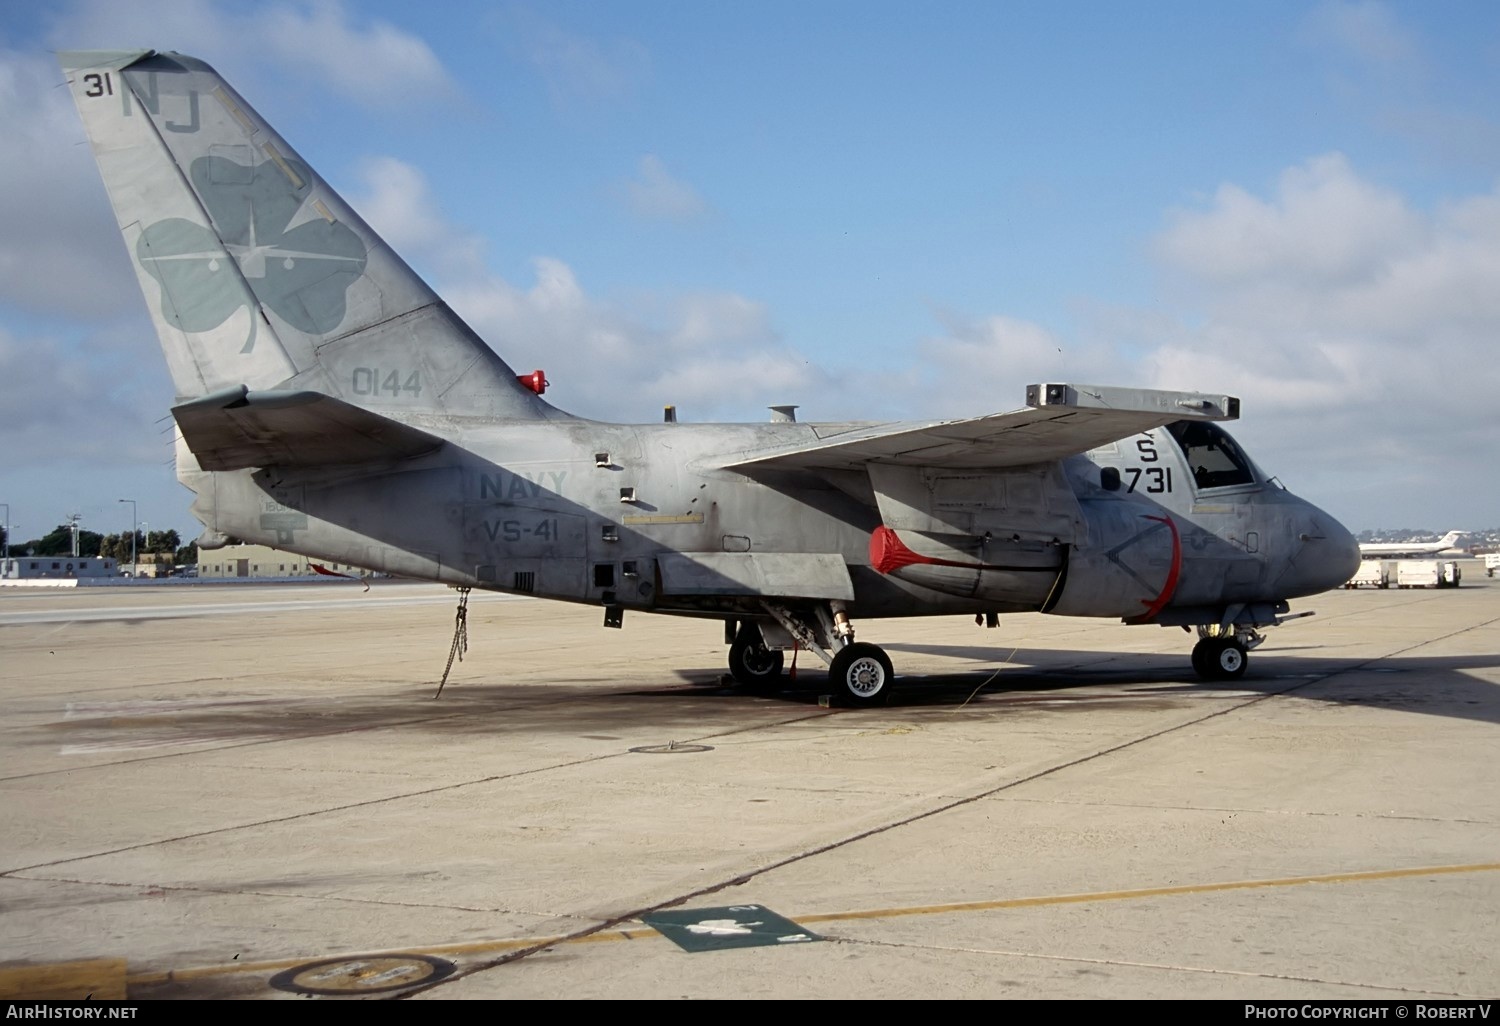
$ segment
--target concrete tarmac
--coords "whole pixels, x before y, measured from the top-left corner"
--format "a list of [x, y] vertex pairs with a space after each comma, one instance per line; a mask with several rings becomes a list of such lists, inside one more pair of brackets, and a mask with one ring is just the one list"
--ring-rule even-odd
[[602, 610], [475, 593], [469, 607], [470, 648], [435, 696], [452, 644], [457, 594], [443, 587], [397, 583], [0, 592], [0, 997], [530, 999], [944, 998], [1325, 999], [1402, 1002], [1500, 997], [1500, 583], [1469, 564], [1459, 589], [1337, 591], [1293, 605], [1319, 614], [1271, 631], [1239, 682], [1200, 683], [1188, 665], [1192, 637], [1180, 630], [1035, 615], [1005, 616], [994, 631], [961, 617], [857, 622], [860, 639], [887, 647], [899, 676], [892, 704], [874, 709], [825, 708], [822, 664], [804, 652], [784, 692], [756, 697], [728, 687], [719, 623], [627, 613], [622, 631], [602, 628]]

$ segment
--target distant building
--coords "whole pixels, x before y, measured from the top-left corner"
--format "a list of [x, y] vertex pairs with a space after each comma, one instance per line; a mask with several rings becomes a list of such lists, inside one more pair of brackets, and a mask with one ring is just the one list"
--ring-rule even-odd
[[0, 579], [78, 578], [115, 577], [120, 573], [117, 561], [113, 558], [60, 556], [13, 556], [4, 560]]
[[201, 579], [214, 578], [279, 578], [321, 576], [313, 565], [321, 566], [325, 571], [355, 577], [369, 575], [366, 569], [347, 564], [336, 564], [314, 559], [261, 545], [239, 544], [211, 550], [200, 549], [196, 575]]
[[160, 553], [143, 553], [137, 555], [137, 562], [133, 564], [121, 563], [120, 568], [125, 576], [145, 578], [152, 578], [172, 576], [175, 570], [172, 560], [174, 554], [170, 552]]

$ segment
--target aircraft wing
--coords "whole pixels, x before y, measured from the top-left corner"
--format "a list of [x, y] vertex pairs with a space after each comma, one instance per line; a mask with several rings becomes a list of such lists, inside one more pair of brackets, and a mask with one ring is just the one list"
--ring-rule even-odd
[[1183, 392], [1066, 384], [1028, 385], [1025, 410], [960, 420], [870, 425], [845, 430], [795, 446], [743, 453], [724, 466], [729, 469], [858, 469], [867, 463], [973, 469], [1024, 465], [1067, 457], [1181, 419], [1230, 420], [1239, 417], [1239, 400], [1235, 397]]
[[431, 452], [443, 444], [442, 439], [322, 393], [310, 391], [250, 391], [242, 385], [171, 408], [186, 443], [204, 470], [223, 471], [266, 466], [315, 466], [404, 459]]

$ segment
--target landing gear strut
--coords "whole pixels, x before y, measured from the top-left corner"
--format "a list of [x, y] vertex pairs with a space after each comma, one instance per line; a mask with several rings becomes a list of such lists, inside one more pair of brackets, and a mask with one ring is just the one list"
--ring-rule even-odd
[[886, 703], [894, 676], [890, 659], [879, 646], [854, 642], [854, 629], [842, 602], [793, 605], [762, 600], [762, 606], [775, 622], [759, 625], [747, 620], [736, 631], [730, 650], [730, 672], [746, 689], [771, 688], [780, 677], [784, 648], [794, 645], [815, 655], [829, 666], [829, 682], [841, 704], [852, 706], [872, 706]]

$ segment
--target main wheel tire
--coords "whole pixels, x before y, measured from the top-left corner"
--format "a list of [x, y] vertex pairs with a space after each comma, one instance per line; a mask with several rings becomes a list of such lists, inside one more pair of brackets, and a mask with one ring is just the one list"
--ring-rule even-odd
[[1215, 679], [1212, 664], [1210, 650], [1218, 639], [1210, 638], [1203, 638], [1196, 643], [1191, 654], [1191, 663], [1193, 669], [1201, 679], [1208, 680]]
[[770, 649], [765, 646], [759, 627], [752, 623], [745, 623], [737, 632], [729, 652], [729, 668], [732, 676], [744, 689], [756, 692], [768, 692], [777, 689], [781, 681], [785, 653], [779, 650]]
[[829, 672], [830, 680], [845, 703], [854, 706], [874, 706], [883, 704], [888, 700], [890, 688], [894, 676], [890, 659], [880, 647], [866, 643], [853, 643], [839, 650], [834, 656]]

